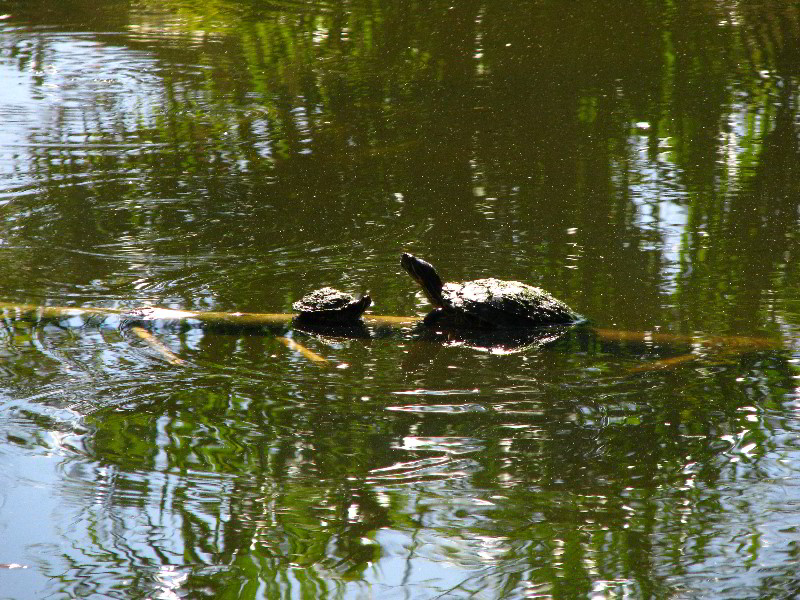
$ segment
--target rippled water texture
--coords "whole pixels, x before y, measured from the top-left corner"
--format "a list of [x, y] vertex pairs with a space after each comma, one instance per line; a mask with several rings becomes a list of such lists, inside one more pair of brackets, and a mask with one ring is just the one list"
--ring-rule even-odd
[[[800, 593], [797, 563], [800, 499], [800, 292], [798, 284], [800, 12], [792, 2], [738, 1], [344, 2], [11, 0], [0, 9], [0, 599], [81, 598], [790, 598]], [[432, 306], [398, 263], [404, 250], [431, 260], [447, 282], [494, 276], [542, 286], [588, 319], [581, 326], [531, 332], [443, 331], [385, 319], [345, 331], [310, 330], [282, 317], [305, 292], [327, 285], [374, 297], [370, 315], [422, 317]], [[262, 325], [234, 323], [210, 312], [278, 313]], [[203, 313], [187, 319], [159, 312], [137, 321], [130, 311], [152, 306]]]

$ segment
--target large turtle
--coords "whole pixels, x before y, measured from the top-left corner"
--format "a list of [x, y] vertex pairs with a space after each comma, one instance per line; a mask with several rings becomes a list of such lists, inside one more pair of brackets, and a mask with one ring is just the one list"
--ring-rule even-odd
[[370, 296], [366, 294], [359, 297], [355, 297], [331, 287], [324, 287], [308, 294], [292, 305], [294, 310], [298, 312], [297, 320], [305, 322], [318, 324], [349, 325], [359, 323], [362, 314], [372, 303]]
[[420, 285], [428, 299], [436, 308], [424, 318], [426, 324], [442, 323], [453, 326], [472, 327], [534, 327], [544, 325], [569, 324], [577, 322], [583, 318], [565, 304], [543, 290], [517, 281], [506, 281], [493, 278], [480, 279], [461, 283], [444, 283], [431, 264], [408, 253], [402, 253], [401, 265]]

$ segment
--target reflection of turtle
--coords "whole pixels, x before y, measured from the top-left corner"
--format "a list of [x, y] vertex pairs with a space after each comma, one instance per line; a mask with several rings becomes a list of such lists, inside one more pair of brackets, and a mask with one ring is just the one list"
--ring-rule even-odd
[[469, 327], [532, 327], [544, 325], [569, 324], [580, 321], [581, 317], [565, 304], [543, 290], [517, 281], [506, 281], [490, 278], [458, 283], [443, 283], [432, 265], [408, 253], [403, 253], [400, 264], [421, 286], [427, 297], [436, 309], [425, 317], [425, 324], [442, 323], [451, 325]]
[[362, 314], [372, 303], [370, 295], [364, 295], [357, 298], [351, 295], [329, 287], [324, 287], [308, 294], [293, 304], [293, 309], [299, 313], [297, 319], [308, 323], [331, 324], [339, 324], [346, 325], [358, 323]]
[[478, 327], [426, 327], [418, 339], [439, 346], [465, 348], [479, 352], [497, 355], [506, 355], [524, 352], [535, 352], [558, 341], [574, 330], [574, 324], [566, 324], [535, 327], [508, 327], [498, 328]]

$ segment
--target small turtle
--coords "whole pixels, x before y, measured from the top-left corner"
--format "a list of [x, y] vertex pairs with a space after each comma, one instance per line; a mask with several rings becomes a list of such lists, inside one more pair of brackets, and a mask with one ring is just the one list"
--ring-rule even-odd
[[359, 322], [362, 314], [372, 303], [370, 296], [365, 294], [356, 298], [351, 295], [330, 287], [324, 287], [308, 294], [292, 305], [294, 310], [298, 312], [297, 320], [310, 323], [340, 325], [355, 324]]
[[443, 283], [431, 264], [408, 253], [402, 253], [401, 265], [420, 285], [428, 299], [437, 308], [426, 316], [424, 322], [429, 325], [442, 322], [451, 326], [476, 327], [532, 327], [544, 325], [569, 324], [579, 322], [583, 318], [562, 302], [543, 290], [517, 281], [506, 281], [493, 278], [480, 279], [461, 283]]

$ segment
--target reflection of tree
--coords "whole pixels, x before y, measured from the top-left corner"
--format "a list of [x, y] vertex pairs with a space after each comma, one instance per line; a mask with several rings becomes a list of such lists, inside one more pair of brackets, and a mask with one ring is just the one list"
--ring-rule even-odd
[[[441, 255], [460, 276], [490, 274], [498, 262], [524, 280], [536, 273], [553, 289], [568, 290], [584, 310], [631, 327], [660, 318], [676, 328], [723, 330], [765, 327], [770, 321], [767, 292], [796, 286], [798, 185], [796, 9], [776, 3], [554, 2], [356, 2], [264, 12], [261, 2], [182, 3], [150, 33], [169, 27], [193, 37], [185, 46], [147, 36], [147, 13], [132, 12], [140, 37], [116, 39], [159, 61], [153, 81], [118, 98], [91, 96], [79, 112], [55, 105], [49, 127], [38, 132], [29, 151], [31, 175], [42, 188], [34, 210], [0, 226], [2, 237], [18, 243], [0, 269], [9, 289], [27, 290], [31, 271], [77, 277], [77, 292], [117, 299], [131, 294], [132, 279], [149, 275], [183, 306], [251, 302], [257, 308], [286, 306], [308, 283], [298, 272], [311, 245], [384, 257], [387, 244], [416, 243]], [[151, 492], [169, 500], [152, 504], [181, 515], [186, 562], [235, 566], [252, 584], [284, 578], [288, 564], [318, 565], [344, 576], [360, 576], [379, 555], [367, 540], [383, 527], [421, 528], [424, 510], [403, 493], [364, 483], [368, 473], [398, 459], [390, 444], [405, 435], [480, 439], [486, 448], [470, 457], [480, 466], [462, 485], [478, 499], [504, 493], [510, 500], [464, 529], [502, 538], [511, 582], [527, 569], [557, 587], [566, 579], [590, 583], [589, 566], [607, 581], [623, 576], [639, 582], [643, 598], [669, 595], [652, 555], [681, 556], [687, 536], [702, 539], [720, 513], [714, 487], [726, 470], [722, 436], [741, 431], [764, 447], [767, 422], [745, 420], [740, 409], [766, 399], [755, 385], [744, 394], [727, 370], [682, 389], [665, 374], [608, 392], [602, 380], [549, 382], [547, 401], [533, 399], [517, 416], [391, 417], [351, 397], [367, 367], [332, 385], [333, 376], [309, 391], [308, 380], [270, 363], [273, 382], [192, 382], [191, 391], [173, 391], [164, 402], [163, 381], [137, 391], [160, 399], [159, 406], [104, 416], [94, 440], [96, 455], [150, 472], [238, 473], [223, 499], [186, 502], [199, 482], [189, 477]], [[659, 209], [670, 202], [688, 211], [677, 283], [667, 274], [663, 235], [669, 224]], [[237, 354], [256, 366], [270, 347], [258, 338], [209, 343], [204, 357], [221, 363]], [[35, 49], [7, 55], [21, 68], [50, 61], [56, 51], [42, 36]], [[385, 293], [381, 311], [404, 306], [394, 271], [372, 282]], [[752, 365], [745, 356], [741, 366], [782, 387], [785, 364]], [[541, 371], [575, 375], [574, 356], [546, 356]], [[335, 595], [323, 578], [308, 573], [307, 596]], [[227, 586], [229, 574], [202, 572], [190, 585]], [[329, 258], [334, 272], [364, 268], [347, 256]], [[68, 249], [109, 249], [115, 260], [61, 252]], [[383, 357], [375, 372], [394, 373], [403, 357]], [[641, 199], [636, 187], [649, 176], [658, 197]], [[674, 314], [663, 308], [666, 283], [674, 283]], [[615, 349], [580, 348], [613, 364]], [[477, 357], [469, 372], [491, 377]], [[424, 388], [426, 378], [410, 372], [407, 380]], [[119, 535], [119, 556], [134, 555]], [[66, 143], [82, 133], [87, 147]], [[629, 396], [648, 402], [626, 406]]]
[[[377, 539], [386, 530], [417, 535], [418, 544], [402, 548], [417, 557], [446, 561], [466, 572], [464, 590], [519, 585], [528, 580], [551, 585], [556, 596], [598, 580], [625, 580], [642, 587], [642, 596], [664, 597], [669, 589], [665, 579], [683, 569], [683, 555], [702, 562], [705, 550], [694, 542], [711, 538], [726, 518], [718, 485], [735, 477], [763, 476], [758, 457], [773, 451], [769, 417], [752, 420], [747, 408], [781, 401], [763, 393], [788, 386], [786, 365], [776, 356], [741, 357], [740, 369], [727, 369], [687, 382], [672, 371], [639, 379], [582, 376], [584, 366], [625, 360], [625, 349], [591, 337], [565, 341], [598, 358], [582, 363], [578, 352], [544, 351], [530, 368], [538, 383], [527, 392], [505, 391], [492, 396], [492, 410], [454, 415], [393, 414], [382, 409], [384, 401], [360, 401], [354, 391], [368, 373], [391, 373], [397, 356], [381, 356], [373, 367], [355, 366], [341, 376], [320, 377], [315, 387], [285, 362], [268, 360], [269, 338], [230, 337], [230, 346], [218, 342], [201, 351], [208, 361], [234, 356], [270, 376], [255, 380], [198, 376], [188, 390], [178, 376], [139, 386], [137, 397], [154, 399], [124, 410], [105, 411], [91, 418], [97, 425], [90, 452], [108, 464], [107, 500], [93, 513], [94, 547], [103, 547], [107, 560], [153, 570], [153, 559], [137, 555], [137, 547], [149, 545], [164, 562], [191, 565], [191, 576], [183, 587], [208, 596], [245, 585], [269, 587], [279, 597], [302, 590], [316, 596], [339, 597], [333, 583], [363, 579], [395, 544], [384, 547]], [[426, 455], [418, 450], [393, 447], [405, 437], [471, 440], [479, 447], [463, 452], [476, 467], [443, 486], [410, 477], [396, 483], [369, 481], [376, 470]], [[474, 374], [474, 383], [497, 380], [502, 366], [483, 365], [479, 356], [460, 355], [457, 366]], [[444, 378], [438, 368], [455, 360], [452, 355], [413, 375], [410, 385], [429, 389]], [[729, 436], [757, 445], [750, 460], [734, 464]], [[166, 520], [180, 519], [180, 538], [161, 539]], [[734, 380], [742, 372], [754, 375], [752, 386]], [[138, 584], [144, 592], [153, 584], [144, 574]], [[75, 491], [97, 494], [83, 484]], [[107, 533], [115, 530], [132, 532], [126, 536]], [[491, 555], [485, 566], [478, 557]]]
[[[191, 45], [146, 46], [164, 64], [200, 65], [206, 70], [158, 68], [162, 108], [138, 101], [132, 88], [122, 111], [122, 99], [85, 100], [80, 129], [95, 141], [139, 144], [144, 151], [81, 149], [82, 161], [73, 150], [34, 146], [32, 163], [53, 208], [23, 223], [16, 236], [50, 238], [74, 230], [73, 246], [129, 245], [124, 251], [152, 255], [194, 256], [225, 251], [256, 255], [267, 235], [275, 247], [300, 249], [312, 238], [318, 245], [370, 247], [373, 230], [401, 245], [413, 240], [447, 257], [466, 247], [488, 247], [468, 262], [460, 260], [454, 278], [497, 271], [498, 254], [513, 254], [509, 276], [536, 278], [557, 291], [571, 288], [585, 310], [634, 327], [650, 322], [659, 311], [666, 280], [659, 197], [641, 206], [633, 187], [649, 170], [675, 188], [671, 199], [689, 208], [692, 223], [683, 257], [717, 243], [737, 196], [758, 163], [771, 192], [739, 198], [753, 214], [769, 213], [772, 196], [792, 197], [776, 183], [788, 180], [782, 162], [766, 161], [759, 154], [763, 136], [796, 114], [794, 87], [788, 85], [797, 65], [795, 10], [765, 3], [744, 8], [726, 3], [659, 4], [628, 1], [611, 7], [587, 0], [569, 8], [555, 2], [509, 6], [474, 2], [382, 5], [347, 3], [318, 10], [298, 5], [296, 12], [266, 11], [245, 3], [217, 2], [205, 6], [177, 4], [177, 19], [164, 17], [163, 7], [149, 14], [160, 27], [193, 34]], [[256, 271], [252, 282], [232, 272], [229, 283], [209, 296], [251, 297], [254, 304], [276, 303], [262, 282], [275, 274]], [[62, 142], [75, 134], [75, 113], [54, 107], [59, 126], [40, 132], [37, 142]], [[649, 122], [647, 161], [639, 160], [631, 125], [640, 121]], [[679, 304], [708, 306], [715, 322], [726, 307], [680, 295]], [[47, 65], [52, 50], [41, 42], [34, 61]], [[557, 281], [565, 264], [577, 266], [573, 281]], [[173, 266], [167, 264], [153, 274], [177, 282]], [[137, 31], [148, 34], [147, 17], [133, 13]], [[764, 227], [793, 227], [793, 220], [770, 219]], [[190, 249], [183, 238], [170, 233], [195, 228]], [[373, 283], [389, 291], [398, 287], [393, 278]], [[643, 228], [640, 216], [646, 205], [654, 221]], [[86, 211], [87, 189], [98, 199], [95, 209]], [[304, 290], [278, 291], [280, 303]], [[83, 183], [88, 161], [95, 176], [88, 187]], [[174, 292], [191, 304], [191, 287]], [[742, 137], [735, 122], [754, 123]], [[21, 67], [31, 58], [24, 52], [16, 56]], [[537, 264], [526, 248], [539, 247]], [[736, 156], [740, 167], [730, 168], [729, 156]], [[761, 232], [774, 240], [782, 231]], [[94, 213], [104, 218], [89, 228]]]

